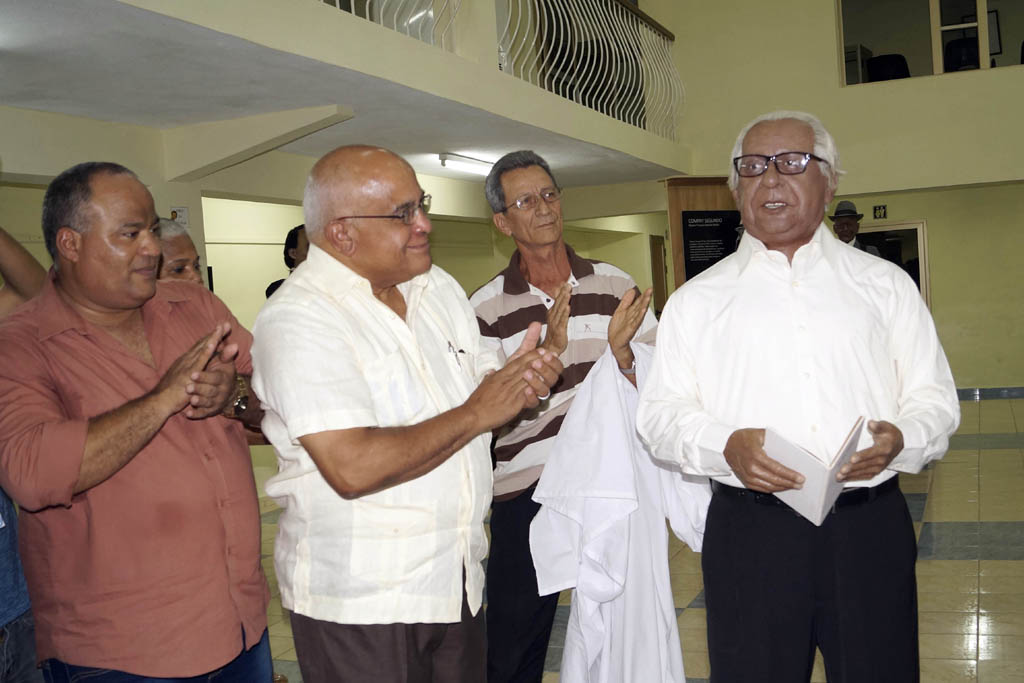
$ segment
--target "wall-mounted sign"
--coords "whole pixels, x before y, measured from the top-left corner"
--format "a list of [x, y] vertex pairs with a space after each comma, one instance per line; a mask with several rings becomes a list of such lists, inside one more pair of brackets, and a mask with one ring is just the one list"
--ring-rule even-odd
[[739, 211], [681, 211], [685, 277], [689, 279], [702, 272], [735, 251], [742, 234]]
[[187, 229], [189, 226], [188, 207], [170, 207], [170, 212], [168, 217], [172, 220], [177, 222]]
[[875, 205], [873, 208], [873, 218], [876, 220], [887, 219], [887, 205]]

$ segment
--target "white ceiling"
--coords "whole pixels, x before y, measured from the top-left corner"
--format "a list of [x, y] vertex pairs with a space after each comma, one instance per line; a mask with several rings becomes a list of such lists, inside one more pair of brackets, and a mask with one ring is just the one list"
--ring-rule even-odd
[[456, 178], [474, 177], [440, 167], [438, 152], [456, 152], [490, 161], [513, 149], [532, 148], [547, 158], [562, 185], [587, 185], [658, 179], [677, 174], [677, 170], [653, 164], [610, 149], [579, 141], [361, 73], [260, 46], [222, 33], [109, 0], [0, 0], [0, 103], [10, 106], [162, 128], [311, 106], [341, 104], [353, 108], [356, 117], [283, 146], [284, 151], [317, 157], [342, 144], [363, 143], [385, 146], [408, 158], [418, 172]]

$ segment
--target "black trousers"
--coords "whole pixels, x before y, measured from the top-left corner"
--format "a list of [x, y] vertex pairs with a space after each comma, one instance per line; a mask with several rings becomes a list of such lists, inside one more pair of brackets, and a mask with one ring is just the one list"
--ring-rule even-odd
[[532, 488], [511, 499], [493, 502], [490, 521], [491, 542], [486, 571], [487, 601], [486, 619], [487, 631], [487, 683], [541, 683], [546, 654], [559, 594], [539, 597], [535, 571], [529, 546], [529, 526], [540, 507], [532, 498]]
[[895, 488], [870, 501], [835, 509], [818, 528], [786, 507], [756, 502], [753, 496], [735, 497], [716, 491], [709, 508], [702, 557], [707, 612], [709, 654], [712, 683], [796, 683], [809, 681], [816, 646], [822, 650], [828, 683], [913, 683], [919, 680], [919, 660], [915, 568], [916, 544], [912, 523], [902, 492]]

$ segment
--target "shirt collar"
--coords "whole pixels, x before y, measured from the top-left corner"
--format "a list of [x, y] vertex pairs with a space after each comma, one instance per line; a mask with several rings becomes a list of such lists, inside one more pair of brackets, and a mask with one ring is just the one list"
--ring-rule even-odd
[[[295, 269], [289, 278], [304, 282], [310, 287], [333, 297], [337, 297], [351, 290], [359, 290], [373, 296], [372, 288], [368, 280], [316, 245], [311, 243], [306, 260]], [[428, 284], [430, 270], [398, 285], [404, 296], [411, 290], [423, 290]]]
[[[509, 295], [516, 295], [531, 292], [530, 285], [523, 276], [520, 269], [521, 259], [521, 252], [517, 249], [512, 256], [508, 267], [503, 271], [504, 279], [503, 292]], [[571, 270], [571, 278], [579, 279], [594, 274], [594, 268], [591, 262], [578, 256], [567, 243], [565, 246]]]
[[[35, 300], [35, 314], [38, 326], [38, 339], [42, 341], [69, 330], [75, 330], [83, 334], [88, 334], [88, 323], [77, 310], [65, 301], [58, 292], [56, 286], [57, 271], [52, 266], [43, 288]], [[158, 281], [155, 295], [148, 300], [142, 306], [144, 313], [152, 311], [165, 316], [170, 314], [171, 304], [191, 300], [187, 287], [177, 283], [162, 283]]]
[[[807, 250], [820, 252], [829, 264], [835, 268], [838, 259], [839, 241], [822, 221], [818, 227], [809, 242], [799, 248], [794, 256], [795, 259]], [[767, 256], [768, 249], [761, 241], [745, 230], [736, 252], [737, 262], [740, 274], [746, 269], [754, 255], [760, 253]]]

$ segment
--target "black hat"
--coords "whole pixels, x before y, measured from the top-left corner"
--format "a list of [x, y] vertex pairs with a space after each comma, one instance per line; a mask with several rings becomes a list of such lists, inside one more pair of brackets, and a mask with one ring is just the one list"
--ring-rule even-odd
[[835, 214], [828, 217], [833, 221], [837, 218], [842, 217], [854, 217], [858, 220], [863, 219], [863, 214], [857, 212], [856, 206], [853, 202], [846, 200], [839, 202], [836, 207]]

